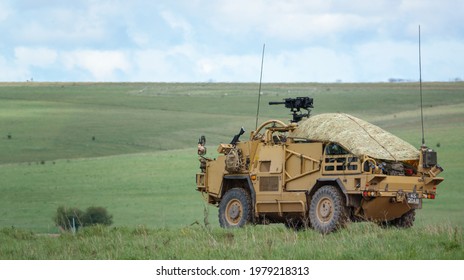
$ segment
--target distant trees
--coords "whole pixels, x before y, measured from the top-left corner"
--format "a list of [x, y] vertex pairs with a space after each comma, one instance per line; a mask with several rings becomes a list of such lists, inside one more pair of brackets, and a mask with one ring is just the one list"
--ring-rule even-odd
[[77, 208], [68, 208], [63, 206], [59, 206], [53, 219], [55, 223], [55, 225], [66, 231], [77, 231], [81, 227], [96, 225], [111, 225], [113, 221], [112, 222], [112, 217], [105, 208], [101, 207], [88, 207], [85, 212]]
[[399, 78], [390, 78], [387, 80], [391, 83], [395, 83], [406, 82], [411, 82], [411, 80]]
[[[394, 78], [390, 78], [389, 77], [388, 82], [392, 83], [409, 82], [413, 82], [415, 81], [410, 79]], [[459, 77], [454, 77], [456, 78], [450, 78], [449, 82], [462, 82], [463, 80], [463, 79]]]

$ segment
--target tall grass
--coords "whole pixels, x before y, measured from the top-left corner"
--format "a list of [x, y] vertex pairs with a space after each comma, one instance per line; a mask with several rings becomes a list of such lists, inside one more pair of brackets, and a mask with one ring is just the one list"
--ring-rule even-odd
[[346, 229], [330, 235], [322, 235], [312, 231], [304, 231], [296, 232], [281, 226], [250, 226], [236, 230], [227, 230], [216, 228], [209, 230], [199, 224], [178, 229], [137, 227], [119, 227], [111, 228], [99, 226], [85, 228], [74, 235], [69, 233], [58, 236], [38, 235], [21, 229], [9, 228], [0, 229], [0, 259], [122, 259], [126, 260], [139, 259], [162, 259], [166, 260], [185, 259], [254, 259], [258, 260], [269, 259], [287, 259], [291, 260], [318, 259], [326, 260], [375, 259], [391, 260], [404, 259], [422, 259], [427, 260], [448, 259], [464, 259], [464, 246], [462, 229], [451, 225], [425, 228], [414, 228], [406, 230], [380, 228], [372, 224], [352, 224]]

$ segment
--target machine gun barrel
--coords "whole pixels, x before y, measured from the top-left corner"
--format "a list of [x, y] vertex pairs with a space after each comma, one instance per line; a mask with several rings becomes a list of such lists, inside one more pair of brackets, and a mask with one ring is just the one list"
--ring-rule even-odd
[[[293, 118], [290, 122], [298, 122], [304, 117], [309, 117], [310, 112], [309, 108], [313, 108], [313, 98], [307, 97], [297, 97], [295, 98], [287, 98], [283, 100], [285, 101], [275, 102], [269, 102], [269, 105], [285, 105], [286, 108], [289, 108], [292, 113]], [[301, 113], [300, 109], [303, 109], [307, 111], [307, 113]]]
[[240, 136], [244, 134], [245, 130], [242, 126], [239, 133], [235, 135], [230, 143], [231, 144], [235, 146], [239, 140]]
[[285, 100], [284, 102], [275, 102], [271, 101], [270, 103], [269, 101], [269, 105], [279, 105], [286, 104]]

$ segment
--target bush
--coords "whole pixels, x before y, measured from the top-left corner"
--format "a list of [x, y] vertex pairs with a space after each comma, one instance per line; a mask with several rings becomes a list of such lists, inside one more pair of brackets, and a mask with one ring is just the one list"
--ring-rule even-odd
[[107, 225], [111, 225], [112, 223], [112, 215], [111, 215], [107, 212], [106, 208], [100, 207], [88, 207], [83, 217], [83, 225], [85, 226], [98, 225], [96, 224]]
[[101, 207], [90, 207], [84, 212], [77, 208], [67, 208], [63, 206], [59, 206], [57, 210], [54, 220], [56, 225], [64, 230], [73, 230], [73, 226], [76, 231], [82, 226], [103, 225], [112, 225], [112, 215], [109, 214], [105, 208]]
[[76, 231], [83, 223], [82, 222], [82, 218], [84, 214], [80, 209], [74, 208], [67, 208], [63, 206], [59, 206], [57, 210], [54, 220], [56, 225], [65, 230], [70, 230], [74, 227]]

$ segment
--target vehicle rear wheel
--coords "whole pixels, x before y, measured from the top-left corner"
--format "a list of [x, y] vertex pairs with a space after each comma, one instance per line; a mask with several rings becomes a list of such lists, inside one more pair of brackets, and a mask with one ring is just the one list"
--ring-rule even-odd
[[343, 196], [337, 188], [333, 186], [328, 185], [322, 187], [318, 190], [316, 192], [312, 198], [309, 213], [310, 220], [312, 227], [321, 233], [326, 234], [334, 231], [346, 225], [348, 218], [348, 209], [345, 204], [345, 200]]
[[410, 210], [402, 216], [398, 218], [391, 221], [390, 224], [393, 226], [400, 228], [409, 228], [413, 226], [415, 219], [415, 209], [412, 209]]
[[239, 188], [233, 188], [225, 193], [219, 205], [219, 222], [221, 227], [225, 228], [238, 227], [242, 227], [251, 221], [252, 217], [252, 206], [251, 199], [249, 193], [245, 189]]

